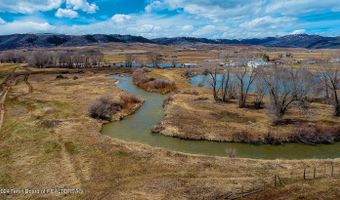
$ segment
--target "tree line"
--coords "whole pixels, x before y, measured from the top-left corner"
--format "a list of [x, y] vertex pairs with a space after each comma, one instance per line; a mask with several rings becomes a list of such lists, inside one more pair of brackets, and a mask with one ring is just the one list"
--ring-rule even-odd
[[49, 50], [43, 49], [45, 50], [31, 50], [33, 51], [25, 50], [16, 50], [6, 51], [0, 52], [0, 63], [28, 63], [30, 66], [35, 67], [43, 68], [44, 67], [52, 67], [75, 68], [84, 68], [97, 66], [103, 61], [104, 54], [98, 50]]

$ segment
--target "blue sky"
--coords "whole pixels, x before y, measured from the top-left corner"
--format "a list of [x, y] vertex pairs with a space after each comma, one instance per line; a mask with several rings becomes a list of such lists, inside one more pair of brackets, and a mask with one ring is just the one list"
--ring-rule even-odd
[[317, 34], [327, 36], [340, 36], [340, 0], [210, 0], [82, 0], [0, 0], [0, 34], [25, 33], [54, 33], [77, 34], [93, 34], [97, 33], [112, 34], [127, 34], [144, 36], [149, 38], [182, 36], [216, 38], [247, 38], [275, 36], [300, 33]]

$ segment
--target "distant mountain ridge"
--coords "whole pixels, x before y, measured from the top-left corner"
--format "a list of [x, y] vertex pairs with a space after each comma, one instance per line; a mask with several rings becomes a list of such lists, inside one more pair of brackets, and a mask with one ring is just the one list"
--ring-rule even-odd
[[166, 45], [177, 44], [199, 43], [216, 44], [223, 44], [246, 45], [259, 45], [267, 47], [275, 47], [298, 48], [316, 49], [325, 48], [340, 48], [340, 37], [325, 37], [317, 35], [298, 34], [294, 35], [288, 35], [280, 37], [270, 37], [259, 39], [255, 38], [251, 39], [234, 40], [226, 39], [217, 39], [195, 38], [186, 37], [166, 38], [160, 38], [152, 40], [157, 43]]
[[10, 35], [0, 35], [0, 50], [23, 48], [45, 48], [56, 47], [79, 46], [83, 46], [91, 44], [116, 42], [131, 43], [150, 43], [166, 45], [200, 44], [219, 44], [242, 45], [259, 45], [267, 47], [305, 48], [309, 49], [332, 48], [340, 48], [340, 37], [325, 37], [317, 35], [298, 34], [294, 35], [289, 35], [278, 37], [273, 37], [236, 40], [237, 39], [209, 39], [205, 38], [183, 37], [148, 39], [141, 36], [110, 34], [112, 35], [104, 34], [79, 35], [49, 34], [14, 34]]
[[150, 40], [140, 36], [122, 35], [115, 34], [111, 35], [100, 34], [86, 35], [75, 35], [53, 34], [14, 34], [12, 35], [0, 35], [0, 50], [20, 48], [47, 48], [56, 47], [79, 46], [83, 46], [91, 44], [100, 43], [120, 42], [127, 43], [133, 42], [148, 43], [155, 43]]

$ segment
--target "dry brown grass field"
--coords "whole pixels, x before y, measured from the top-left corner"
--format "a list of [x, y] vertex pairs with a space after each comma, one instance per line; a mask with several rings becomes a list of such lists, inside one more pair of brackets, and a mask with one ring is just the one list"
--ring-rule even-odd
[[147, 54], [153, 52], [164, 55], [165, 62], [170, 60], [171, 56], [173, 55], [177, 56], [177, 63], [200, 63], [207, 59], [214, 59], [221, 58], [225, 52], [244, 52], [246, 51], [250, 53], [263, 53], [268, 54], [271, 59], [278, 58], [280, 54], [285, 54], [289, 53], [293, 56], [282, 59], [290, 60], [294, 59], [302, 61], [303, 60], [310, 60], [329, 59], [337, 56], [340, 54], [340, 50], [336, 49], [331, 49], [311, 50], [295, 48], [268, 48], [257, 46], [241, 46], [219, 45], [201, 44], [189, 45], [170, 45], [168, 46], [152, 44], [132, 44], [117, 43], [113, 44], [107, 44], [100, 47], [81, 47], [84, 49], [90, 48], [91, 49], [96, 48], [102, 51], [105, 55], [105, 60], [115, 62], [124, 62], [126, 53], [135, 55], [137, 61], [148, 62]]
[[[195, 155], [165, 150], [138, 143], [127, 142], [100, 134], [103, 122], [90, 118], [87, 112], [88, 107], [93, 100], [105, 94], [119, 95], [124, 92], [116, 86], [116, 81], [109, 74], [131, 75], [131, 70], [115, 68], [103, 70], [86, 70], [82, 73], [72, 70], [66, 70], [65, 79], [55, 79], [62, 69], [34, 69], [17, 65], [1, 65], [0, 72], [5, 75], [16, 67], [23, 71], [31, 70], [37, 72], [29, 76], [28, 81], [32, 88], [20, 76], [10, 90], [5, 103], [5, 118], [0, 133], [0, 188], [30, 188], [34, 189], [53, 188], [82, 188], [83, 194], [0, 194], [0, 199], [176, 199], [337, 199], [340, 195], [340, 159], [314, 160], [261, 160]], [[262, 130], [267, 130], [270, 125], [268, 117], [264, 110], [259, 113], [246, 109], [236, 109], [234, 104], [223, 105], [213, 103], [210, 90], [191, 86], [183, 75], [184, 69], [154, 69], [148, 75], [175, 81], [178, 89], [173, 95], [173, 100], [166, 108], [166, 116], [163, 122], [167, 125], [163, 134], [180, 136], [186, 133], [188, 129], [194, 130], [191, 135], [185, 137], [218, 140], [229, 140], [229, 136], [217, 130], [227, 128], [234, 131], [247, 127], [257, 128], [256, 137], [262, 137]], [[101, 47], [82, 47], [86, 48], [98, 48], [104, 51], [106, 60], [117, 62], [124, 61], [126, 52], [139, 52], [141, 59], [146, 59], [145, 53], [154, 51], [170, 54], [176, 51], [178, 55], [178, 62], [200, 62], [208, 58], [218, 57], [220, 53], [214, 45], [188, 46], [161, 46], [137, 44], [132, 46], [124, 44], [117, 44]], [[313, 104], [312, 107], [317, 115], [316, 119], [302, 118], [309, 122], [324, 121], [334, 126], [339, 124], [339, 119], [331, 118], [329, 106]], [[293, 49], [293, 55], [300, 58], [314, 57], [313, 51]], [[278, 128], [279, 137], [288, 137], [292, 126]], [[294, 109], [286, 116], [289, 118], [300, 117], [298, 111]], [[123, 116], [131, 114], [138, 106], [116, 114]], [[269, 55], [289, 51], [284, 49], [271, 49]], [[195, 89], [204, 100], [194, 100], [199, 96], [190, 94]], [[191, 122], [205, 120], [199, 126], [193, 127]], [[214, 109], [218, 111], [215, 116], [207, 111]], [[237, 47], [241, 49], [256, 49], [259, 47]], [[229, 46], [222, 46], [221, 49], [234, 49]], [[206, 135], [202, 135], [202, 130], [208, 130]], [[178, 126], [177, 120], [181, 121], [182, 126]], [[226, 119], [233, 122], [226, 125]], [[319, 52], [315, 55], [325, 55]], [[314, 167], [316, 172], [314, 177]]]

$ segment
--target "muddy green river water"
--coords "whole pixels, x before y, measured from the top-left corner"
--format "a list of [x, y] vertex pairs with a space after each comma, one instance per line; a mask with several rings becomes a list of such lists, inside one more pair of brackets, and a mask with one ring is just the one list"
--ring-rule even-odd
[[332, 144], [323, 144], [312, 146], [313, 145], [298, 144], [268, 145], [256, 145], [236, 143], [221, 142], [203, 141], [187, 140], [160, 135], [151, 133], [151, 128], [159, 122], [160, 122], [164, 115], [164, 110], [162, 107], [163, 100], [168, 96], [147, 92], [136, 87], [132, 82], [131, 77], [123, 77], [115, 75], [111, 75], [115, 78], [119, 80], [117, 86], [127, 92], [141, 97], [145, 99], [143, 106], [135, 113], [127, 117], [120, 121], [109, 123], [103, 126], [102, 133], [121, 140], [136, 142], [175, 151], [196, 154], [220, 156], [228, 156], [225, 152], [225, 148], [233, 148], [236, 152], [236, 157], [270, 159], [293, 159], [332, 158], [340, 157], [340, 143]]

